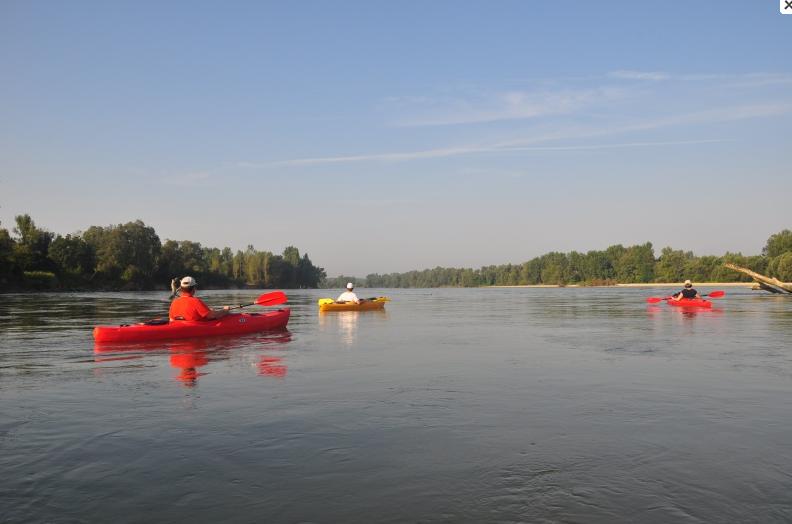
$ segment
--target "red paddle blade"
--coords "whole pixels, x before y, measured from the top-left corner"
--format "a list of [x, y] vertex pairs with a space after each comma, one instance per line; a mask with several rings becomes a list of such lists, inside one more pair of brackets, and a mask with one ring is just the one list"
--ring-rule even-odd
[[275, 291], [267, 293], [261, 295], [256, 299], [255, 304], [263, 306], [268, 305], [276, 305], [285, 303], [287, 300], [287, 296], [281, 291]]
[[710, 292], [707, 296], [710, 298], [719, 298], [724, 296], [725, 295], [725, 291], [712, 291], [714, 292]]
[[663, 298], [657, 297], [650, 297], [646, 299], [647, 304], [648, 303], [658, 303], [664, 300]]

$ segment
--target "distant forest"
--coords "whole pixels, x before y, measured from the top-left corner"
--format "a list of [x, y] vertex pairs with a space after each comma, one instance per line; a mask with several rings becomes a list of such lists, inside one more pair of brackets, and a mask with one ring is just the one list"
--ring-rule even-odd
[[297, 248], [289, 245], [280, 256], [267, 251], [256, 251], [251, 244], [245, 251], [204, 247], [198, 242], [166, 240], [163, 244], [154, 229], [139, 221], [105, 227], [91, 226], [84, 232], [62, 236], [37, 227], [28, 214], [16, 216], [12, 235], [7, 229], [0, 227], [0, 291], [85, 289], [118, 290], [169, 289], [172, 277], [194, 276], [201, 288], [232, 288], [245, 287], [268, 288], [316, 288], [325, 277], [324, 269], [313, 265], [307, 254], [301, 256]]
[[487, 266], [478, 269], [441, 267], [403, 273], [371, 274], [363, 278], [341, 276], [323, 280], [322, 287], [341, 288], [350, 280], [358, 286], [387, 288], [408, 287], [468, 287], [502, 285], [570, 285], [612, 285], [621, 283], [680, 282], [688, 278], [696, 282], [722, 282], [751, 281], [748, 277], [723, 267], [723, 262], [730, 262], [788, 282], [792, 280], [792, 231], [785, 230], [769, 237], [761, 255], [745, 256], [739, 253], [727, 253], [722, 256], [696, 256], [690, 251], [675, 250], [669, 247], [663, 248], [657, 258], [651, 243], [631, 246], [613, 245], [602, 251], [572, 252], [567, 253], [551, 252], [522, 263]]

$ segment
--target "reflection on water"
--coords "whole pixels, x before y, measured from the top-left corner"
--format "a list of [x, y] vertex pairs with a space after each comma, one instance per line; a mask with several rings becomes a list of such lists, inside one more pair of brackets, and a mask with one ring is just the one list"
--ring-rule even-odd
[[[372, 290], [370, 294], [392, 296], [386, 312], [339, 312], [317, 316], [316, 300], [327, 291], [289, 291], [292, 315], [287, 332], [127, 346], [94, 346], [89, 328], [96, 324], [118, 324], [159, 316], [167, 309], [166, 293], [4, 294], [0, 311], [0, 522], [260, 522], [727, 522], [792, 523], [792, 443], [792, 299], [734, 290], [711, 311], [645, 305], [647, 296], [669, 294], [667, 289], [570, 289]], [[204, 292], [209, 304], [247, 303], [255, 291]]]
[[185, 353], [175, 354], [170, 356], [170, 362], [171, 366], [180, 370], [179, 374], [175, 378], [188, 387], [192, 387], [196, 384], [198, 377], [204, 374], [198, 372], [197, 368], [207, 365], [209, 361], [205, 353], [199, 351], [192, 353]]
[[691, 319], [699, 316], [716, 317], [724, 314], [725, 310], [719, 307], [705, 308], [683, 307], [666, 307], [654, 305], [648, 305], [646, 308], [647, 313], [651, 316], [662, 314], [678, 315], [678, 317]]
[[280, 378], [282, 378], [286, 376], [288, 369], [281, 357], [262, 355], [259, 360], [258, 367], [259, 375]]
[[[108, 371], [108, 363], [146, 358], [150, 361], [158, 355], [169, 354], [168, 360], [171, 367], [180, 371], [174, 377], [186, 387], [194, 387], [200, 377], [208, 373], [204, 370], [199, 370], [212, 362], [228, 360], [235, 349], [244, 348], [248, 350], [271, 351], [275, 349], [282, 349], [283, 345], [291, 341], [291, 333], [287, 330], [279, 330], [238, 337], [211, 337], [207, 338], [120, 344], [94, 342], [95, 362], [103, 366], [102, 371]], [[258, 357], [257, 369], [260, 376], [281, 377], [286, 376], [287, 366], [281, 357], [263, 354]]]
[[319, 326], [322, 331], [335, 330], [339, 335], [340, 339], [345, 345], [350, 346], [354, 344], [357, 336], [358, 322], [362, 314], [364, 318], [382, 321], [387, 320], [389, 314], [384, 310], [372, 310], [368, 311], [339, 311], [319, 312]]

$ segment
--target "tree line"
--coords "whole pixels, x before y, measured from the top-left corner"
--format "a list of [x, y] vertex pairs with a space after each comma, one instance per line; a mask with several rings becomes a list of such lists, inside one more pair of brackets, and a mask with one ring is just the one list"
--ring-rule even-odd
[[274, 288], [316, 288], [326, 275], [324, 269], [314, 265], [306, 253], [301, 256], [297, 247], [287, 246], [281, 255], [257, 250], [250, 244], [245, 251], [204, 247], [199, 242], [167, 240], [163, 243], [153, 228], [139, 220], [105, 227], [92, 226], [83, 232], [62, 236], [37, 227], [30, 215], [17, 215], [12, 233], [0, 226], [0, 290], [56, 290], [60, 289], [141, 290], [168, 287], [172, 278], [193, 275], [202, 287], [226, 288], [241, 287]]
[[630, 246], [614, 245], [604, 249], [585, 252], [551, 252], [522, 263], [485, 266], [479, 269], [439, 267], [402, 273], [370, 274], [363, 278], [344, 276], [324, 280], [323, 287], [342, 288], [349, 280], [359, 286], [388, 288], [405, 287], [468, 287], [502, 285], [613, 285], [619, 283], [679, 282], [688, 279], [699, 282], [722, 282], [751, 281], [748, 277], [723, 267], [726, 261], [787, 281], [792, 281], [792, 231], [786, 230], [769, 237], [761, 255], [745, 256], [740, 253], [727, 253], [722, 256], [695, 256], [692, 251], [675, 250], [670, 247], [663, 248], [657, 257], [651, 243]]

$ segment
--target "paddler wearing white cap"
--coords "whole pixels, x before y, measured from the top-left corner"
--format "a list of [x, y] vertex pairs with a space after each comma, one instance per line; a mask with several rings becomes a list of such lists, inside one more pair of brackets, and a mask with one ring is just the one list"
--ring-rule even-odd
[[355, 285], [350, 281], [346, 286], [346, 291], [340, 294], [336, 302], [352, 302], [358, 305], [361, 301], [353, 291]]
[[200, 299], [194, 296], [197, 285], [196, 280], [190, 276], [186, 276], [180, 280], [180, 286], [178, 290], [178, 297], [171, 304], [169, 312], [169, 316], [170, 320], [184, 320], [188, 321], [211, 320], [220, 318], [228, 314], [230, 306], [224, 306], [223, 309], [215, 310], [210, 308]]

